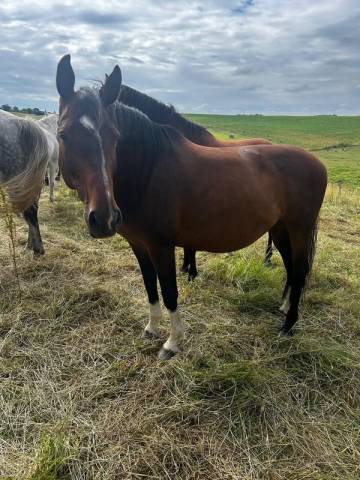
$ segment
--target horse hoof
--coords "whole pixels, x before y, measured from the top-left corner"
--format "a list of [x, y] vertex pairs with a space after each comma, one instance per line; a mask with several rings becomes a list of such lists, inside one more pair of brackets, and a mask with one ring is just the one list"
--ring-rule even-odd
[[280, 336], [291, 337], [294, 335], [294, 331], [293, 333], [292, 329], [287, 329], [284, 325], [280, 328], [279, 333]]
[[159, 350], [158, 358], [161, 360], [168, 360], [175, 356], [177, 352], [174, 351], [169, 349], [162, 347], [160, 351]]
[[189, 271], [188, 277], [188, 281], [190, 282], [194, 281], [198, 274], [199, 273], [195, 272], [190, 273]]
[[269, 268], [274, 268], [274, 264], [270, 261], [272, 260], [265, 260], [264, 262], [264, 266], [265, 266]]
[[144, 330], [143, 335], [142, 333], [142, 338], [152, 340], [160, 338], [158, 333], [154, 331]]
[[41, 249], [34, 250], [33, 252], [34, 258], [39, 257], [45, 254], [45, 252], [44, 248], [39, 248]]

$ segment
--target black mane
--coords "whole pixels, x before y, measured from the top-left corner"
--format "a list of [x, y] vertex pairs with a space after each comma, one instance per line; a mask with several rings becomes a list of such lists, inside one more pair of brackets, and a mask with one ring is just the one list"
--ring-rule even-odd
[[[176, 148], [185, 139], [177, 129], [167, 125], [161, 125], [151, 120], [141, 111], [117, 101], [107, 109], [120, 136], [117, 146], [117, 173], [114, 179], [115, 190], [119, 196], [116, 200], [127, 212], [137, 208], [142, 199], [152, 175], [155, 166], [161, 162], [175, 162], [177, 157]], [[123, 196], [123, 192], [128, 192], [127, 196]]]
[[[122, 103], [121, 101], [117, 101], [107, 108], [108, 112], [112, 120], [120, 135], [120, 143], [131, 146], [133, 151], [140, 148], [146, 153], [154, 158], [166, 151], [174, 144], [184, 138], [176, 129], [168, 125], [162, 125], [153, 121], [143, 112], [135, 108]], [[102, 109], [99, 88], [81, 87], [78, 92], [81, 105], [81, 114], [88, 114], [97, 124], [101, 121]]]
[[183, 139], [183, 136], [174, 128], [168, 125], [161, 125], [151, 120], [146, 114], [139, 110], [117, 101], [110, 109], [113, 120], [121, 136], [120, 143], [125, 145], [129, 145], [133, 149], [141, 148], [144, 154], [154, 159], [168, 152], [175, 144]]
[[122, 103], [135, 108], [146, 114], [150, 119], [159, 124], [165, 124], [173, 126], [182, 132], [184, 136], [195, 143], [198, 143], [200, 138], [204, 136], [211, 136], [210, 132], [203, 127], [186, 119], [186, 118], [176, 111], [173, 105], [167, 105], [153, 98], [126, 85], [122, 85], [118, 99]]

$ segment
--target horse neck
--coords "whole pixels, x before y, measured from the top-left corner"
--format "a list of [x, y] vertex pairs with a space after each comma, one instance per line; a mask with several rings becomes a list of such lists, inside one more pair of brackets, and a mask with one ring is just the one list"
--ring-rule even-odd
[[179, 113], [172, 107], [164, 104], [130, 87], [123, 85], [119, 97], [119, 101], [127, 105], [135, 108], [139, 110], [149, 117], [154, 122], [164, 125], [169, 125], [180, 131], [183, 135], [185, 137], [194, 143], [206, 146], [218, 146], [216, 139], [206, 128], [188, 120], [184, 116]]
[[132, 108], [119, 103], [115, 106], [114, 122], [116, 127], [120, 134], [120, 138], [117, 145], [117, 152], [116, 167], [113, 180], [115, 193], [119, 200], [119, 206], [134, 209], [141, 201], [143, 195], [151, 178], [154, 166], [165, 157], [171, 157], [172, 147], [171, 135], [164, 126], [155, 123], [143, 114]]
[[213, 142], [215, 139], [210, 132], [209, 132], [203, 127], [199, 125], [188, 120], [180, 114], [176, 112], [174, 112], [171, 125], [180, 131], [187, 139], [196, 144], [208, 146], [212, 146]]

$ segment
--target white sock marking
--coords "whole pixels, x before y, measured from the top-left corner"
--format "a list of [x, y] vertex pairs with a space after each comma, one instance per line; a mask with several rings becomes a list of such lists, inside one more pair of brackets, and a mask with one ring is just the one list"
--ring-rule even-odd
[[291, 286], [288, 290], [288, 291], [285, 298], [284, 299], [283, 303], [280, 307], [279, 310], [284, 313], [287, 314], [290, 308], [290, 296]]
[[151, 333], [158, 334], [157, 329], [162, 317], [162, 313], [159, 301], [154, 304], [149, 304], [149, 321], [145, 328], [146, 331]]
[[179, 316], [178, 309], [173, 312], [169, 311], [170, 321], [170, 335], [166, 342], [164, 343], [163, 347], [167, 350], [171, 350], [174, 352], [179, 352], [179, 343], [183, 340], [184, 336], [185, 327]]

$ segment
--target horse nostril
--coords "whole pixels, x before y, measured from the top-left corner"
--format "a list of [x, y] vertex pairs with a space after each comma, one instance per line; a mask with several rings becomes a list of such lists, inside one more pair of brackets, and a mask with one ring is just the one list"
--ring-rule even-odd
[[122, 217], [121, 213], [119, 209], [118, 209], [114, 210], [114, 211], [112, 223], [113, 228], [114, 228], [122, 222]]
[[88, 221], [90, 227], [95, 227], [95, 228], [99, 226], [99, 223], [96, 214], [94, 210], [93, 210], [89, 212]]

